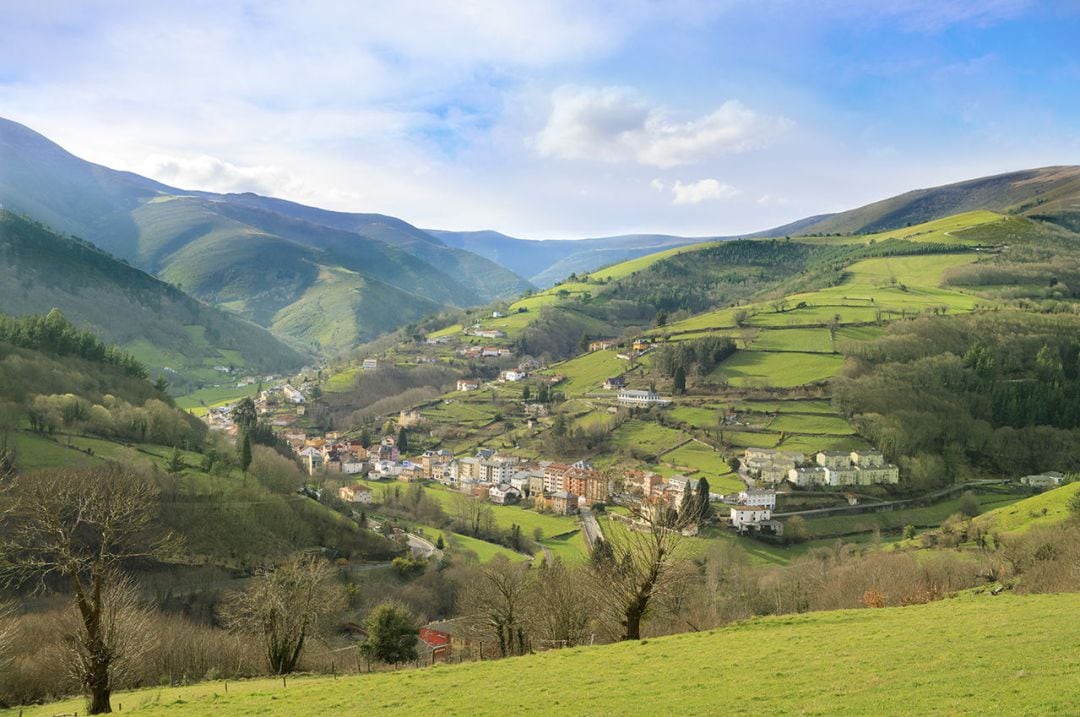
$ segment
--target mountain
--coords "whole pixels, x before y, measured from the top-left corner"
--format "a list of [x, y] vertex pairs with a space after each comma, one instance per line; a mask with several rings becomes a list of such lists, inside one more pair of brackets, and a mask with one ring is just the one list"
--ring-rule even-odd
[[915, 190], [844, 212], [805, 219], [756, 234], [762, 236], [826, 234], [854, 234], [886, 231], [976, 210], [986, 210], [1022, 216], [1059, 225], [1072, 231], [1080, 230], [1080, 166], [1054, 166], [1007, 173], [930, 188]]
[[[131, 173], [117, 171], [81, 160], [39, 134], [17, 123], [0, 119], [0, 203], [65, 233], [84, 238], [106, 251], [185, 288], [196, 297], [215, 303], [317, 350], [336, 352], [442, 308], [469, 306], [520, 294], [530, 284], [495, 262], [444, 242], [401, 220], [381, 215], [332, 212], [251, 194], [218, 194], [177, 189]], [[328, 333], [325, 328], [330, 321], [341, 327]], [[388, 308], [376, 315], [371, 307]]]
[[647, 255], [670, 248], [714, 240], [722, 237], [696, 238], [651, 234], [640, 234], [573, 240], [532, 240], [515, 238], [490, 230], [467, 232], [428, 230], [428, 233], [452, 246], [467, 250], [496, 262], [523, 276], [538, 287], [546, 288], [574, 273], [587, 273], [615, 263]]
[[87, 242], [62, 237], [42, 225], [6, 211], [0, 213], [0, 310], [11, 315], [42, 314], [56, 307], [76, 324], [97, 334], [108, 343], [119, 345], [137, 357], [156, 374], [169, 369], [169, 381], [175, 384], [220, 380], [221, 374], [212, 367], [225, 364], [260, 373], [278, 372], [301, 366], [307, 358], [263, 329], [233, 315], [197, 301], [176, 288], [105, 253]]

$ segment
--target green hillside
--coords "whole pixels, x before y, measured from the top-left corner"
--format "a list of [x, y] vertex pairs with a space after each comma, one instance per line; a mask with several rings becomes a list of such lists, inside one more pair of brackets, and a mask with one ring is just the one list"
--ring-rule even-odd
[[[227, 308], [267, 328], [276, 328], [296, 344], [329, 353], [340, 353], [365, 340], [443, 308], [468, 306], [519, 294], [530, 286], [525, 280], [492, 261], [462, 249], [452, 247], [401, 220], [379, 215], [331, 212], [254, 195], [223, 195], [175, 189], [133, 174], [113, 171], [81, 160], [26, 127], [0, 119], [0, 204], [84, 240], [163, 278], [202, 300]], [[328, 320], [316, 303], [304, 299], [313, 291], [334, 304], [352, 307], [335, 321], [350, 320], [357, 325], [330, 334], [320, 327]], [[345, 270], [362, 276], [366, 281], [349, 285], [335, 280], [324, 286], [322, 267]], [[357, 308], [381, 301], [393, 304], [395, 310], [376, 316]], [[378, 295], [391, 286], [392, 302]], [[287, 311], [288, 321], [279, 321], [278, 312]]]
[[[1080, 638], [1080, 623], [1067, 617], [1080, 609], [1080, 595], [1063, 594], [1028, 596], [970, 596], [911, 607], [838, 611], [758, 619], [711, 631], [597, 647], [583, 647], [497, 661], [352, 677], [229, 682], [227, 691], [219, 681], [178, 688], [157, 688], [113, 696], [125, 711], [141, 715], [303, 715], [312, 714], [417, 715], [561, 715], [606, 714], [637, 715], [719, 713], [736, 715], [779, 714], [831, 715], [838, 714], [1074, 714], [1080, 710], [1080, 656], [1074, 648]], [[25, 717], [70, 713], [80, 708], [79, 701], [26, 708]]]
[[1060, 524], [1071, 515], [1068, 505], [1069, 501], [1080, 492], [1080, 482], [1074, 482], [1024, 499], [1007, 506], [1000, 507], [979, 516], [977, 521], [997, 533], [1022, 533], [1036, 527], [1046, 527]]
[[1073, 230], [1080, 229], [1080, 213], [1077, 208], [1077, 200], [1080, 196], [1080, 166], [1063, 166], [1033, 169], [981, 178], [933, 188], [916, 190], [848, 211], [771, 230], [762, 234], [776, 235], [797, 234], [865, 234], [903, 228], [911, 225], [977, 210], [987, 210], [1021, 215], [1054, 223]]
[[243, 372], [276, 373], [301, 366], [305, 357], [261, 328], [232, 315], [198, 302], [176, 288], [109, 256], [85, 242], [59, 236], [41, 225], [7, 212], [0, 212], [0, 305], [5, 313], [16, 315], [43, 313], [57, 307], [74, 323], [135, 354], [155, 376], [163, 372], [177, 388], [222, 380], [213, 366], [234, 366]]

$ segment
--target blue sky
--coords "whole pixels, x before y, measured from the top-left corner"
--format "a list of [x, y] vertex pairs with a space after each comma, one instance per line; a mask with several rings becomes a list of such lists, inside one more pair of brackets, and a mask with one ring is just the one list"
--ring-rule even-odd
[[88, 159], [188, 188], [267, 193], [329, 208], [390, 213], [422, 226], [455, 229], [491, 228], [529, 238], [565, 238], [635, 232], [706, 235], [750, 232], [813, 214], [841, 210], [914, 188], [1027, 167], [1080, 162], [1080, 3], [1013, 0], [879, 0], [862, 2], [771, 0], [564, 2], [401, 0], [394, 2], [166, 2], [0, 0], [5, 21], [0, 52], [0, 115], [26, 124]]

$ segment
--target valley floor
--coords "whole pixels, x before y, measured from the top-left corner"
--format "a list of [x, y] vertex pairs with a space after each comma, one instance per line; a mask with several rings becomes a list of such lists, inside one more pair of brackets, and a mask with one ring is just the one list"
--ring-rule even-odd
[[[673, 714], [924, 715], [967, 714], [1036, 715], [1080, 713], [1080, 624], [1080, 594], [991, 596], [983, 593], [912, 607], [837, 611], [763, 618], [712, 631], [606, 646], [576, 648], [505, 660], [334, 679], [304, 677], [233, 682], [210, 682], [182, 688], [151, 689], [114, 696], [114, 707], [142, 715], [378, 715], [588, 715], [597, 714], [650, 715]], [[0, 712], [0, 717], [35, 717], [82, 711], [81, 701]]]

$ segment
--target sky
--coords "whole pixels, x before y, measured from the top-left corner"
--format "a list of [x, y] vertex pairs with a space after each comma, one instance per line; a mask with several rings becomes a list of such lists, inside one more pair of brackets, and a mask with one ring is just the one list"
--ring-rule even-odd
[[0, 0], [0, 116], [25, 124], [86, 159], [192, 190], [256, 192], [332, 209], [391, 214], [428, 229], [494, 229], [517, 237], [558, 239], [649, 232], [702, 236], [750, 233], [811, 215], [844, 210], [912, 189], [1029, 167], [1080, 162], [1080, 2], [1021, 0], [676, 0], [562, 1], [464, 0], [318, 1]]

